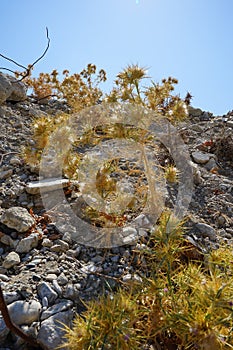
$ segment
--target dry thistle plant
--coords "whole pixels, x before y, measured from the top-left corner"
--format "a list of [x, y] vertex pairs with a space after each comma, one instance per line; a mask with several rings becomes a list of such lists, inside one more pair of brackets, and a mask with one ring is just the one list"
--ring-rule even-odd
[[[89, 64], [78, 74], [69, 75], [68, 69], [63, 71], [64, 79], [60, 81], [58, 72], [54, 69], [51, 74], [45, 73], [41, 73], [38, 78], [32, 78], [31, 73], [23, 80], [27, 85], [33, 89], [33, 95], [39, 100], [56, 98], [67, 103], [71, 108], [71, 113], [78, 112], [86, 108], [97, 104], [101, 98], [108, 103], [115, 102], [127, 102], [141, 105], [153, 110], [161, 115], [165, 116], [174, 123], [187, 117], [188, 114], [185, 102], [181, 98], [176, 95], [171, 95], [175, 85], [178, 81], [173, 78], [163, 79], [161, 85], [157, 83], [151, 82], [152, 86], [145, 88], [140, 87], [143, 79], [147, 78], [145, 69], [141, 68], [137, 65], [130, 65], [117, 75], [116, 85], [109, 94], [105, 96], [99, 87], [100, 83], [106, 81], [106, 72], [102, 69], [97, 73], [95, 64]], [[35, 120], [32, 126], [33, 129], [35, 145], [24, 148], [23, 153], [26, 162], [34, 166], [39, 163], [42, 150], [47, 144], [49, 135], [53, 132], [55, 128], [60, 126], [67, 121], [69, 115], [63, 113], [54, 117], [40, 117]], [[136, 130], [132, 127], [123, 125], [117, 122], [115, 126], [100, 126], [94, 130], [88, 130], [86, 134], [75, 144], [96, 144], [100, 142], [104, 139], [117, 138], [133, 138], [135, 141], [146, 142], [151, 138], [145, 130]], [[67, 164], [67, 171], [72, 177], [72, 163], [79, 163], [74, 161], [75, 154], [71, 154], [72, 161], [70, 167]]]
[[106, 81], [106, 72], [102, 69], [97, 73], [95, 64], [88, 64], [87, 67], [78, 74], [77, 73], [70, 75], [68, 70], [64, 70], [63, 73], [64, 78], [60, 82], [58, 70], [53, 70], [51, 74], [45, 73], [40, 73], [38, 78], [33, 78], [31, 74], [24, 79], [24, 81], [29, 87], [33, 89], [33, 96], [39, 100], [55, 98], [65, 101], [69, 105], [71, 106], [74, 112], [78, 111], [82, 109], [96, 104], [103, 94], [99, 87], [98, 87], [100, 83]]
[[[169, 78], [162, 81], [162, 85], [152, 83], [152, 87], [143, 89], [141, 85], [142, 80], [146, 78], [146, 70], [136, 65], [126, 67], [117, 77], [116, 84], [117, 88], [113, 88], [112, 92], [104, 97], [104, 101], [111, 102], [127, 102], [137, 104], [146, 108], [153, 109], [171, 120], [175, 117], [174, 111], [178, 103], [184, 107], [178, 117], [181, 119], [187, 116], [184, 102], [176, 96], [172, 96], [173, 85], [178, 82], [175, 79]], [[98, 87], [99, 83], [106, 80], [106, 75], [104, 71], [100, 70], [96, 77], [96, 66], [90, 63], [86, 69], [82, 70], [80, 74], [69, 75], [69, 71], [62, 71], [65, 76], [63, 82], [59, 82], [57, 70], [54, 70], [51, 75], [43, 73], [37, 79], [30, 76], [25, 79], [34, 90], [34, 94], [39, 98], [52, 98], [53, 95], [69, 104], [71, 108], [71, 112], [76, 112], [81, 111], [91, 105], [95, 105], [103, 94]], [[93, 147], [106, 140], [118, 138], [123, 139], [131, 139], [143, 145], [148, 145], [153, 144], [154, 140], [147, 131], [141, 128], [136, 128], [130, 125], [124, 125], [119, 122], [114, 125], [99, 125], [94, 128], [90, 128], [80, 137], [74, 141], [74, 146], [64, 160], [63, 175], [71, 179], [77, 179], [78, 174], [77, 169], [83, 156], [76, 150], [86, 146]], [[64, 113], [55, 116], [41, 117], [37, 118], [33, 125], [34, 137], [34, 145], [24, 148], [22, 153], [26, 162], [35, 168], [39, 166], [43, 150], [48, 144], [49, 138], [53, 131], [65, 125], [71, 115]], [[142, 181], [142, 177], [139, 170], [135, 179], [135, 193], [134, 200], [130, 201], [128, 208], [129, 211], [138, 213], [146, 199], [145, 193], [148, 188], [148, 183]], [[96, 179], [97, 189], [103, 199], [114, 197], [115, 187], [115, 182], [110, 173], [106, 174], [106, 165], [105, 169], [99, 172]], [[83, 216], [87, 215], [93, 222], [93, 224], [105, 224], [107, 219], [122, 226], [126, 221], [124, 215], [118, 216], [114, 215], [107, 218], [104, 214], [99, 213], [88, 206]], [[177, 182], [177, 174], [168, 168], [165, 173], [165, 177], [168, 181]], [[157, 94], [158, 103], [157, 108], [153, 108], [151, 102], [153, 98], [153, 94]], [[124, 175], [132, 176], [135, 169], [129, 169]], [[49, 88], [52, 95], [46, 96], [44, 92], [48, 92]], [[122, 90], [129, 91], [122, 97]], [[152, 192], [153, 185], [149, 184]], [[60, 140], [64, 143], [64, 137]]]
[[167, 165], [169, 166], [165, 167], [165, 178], [166, 178], [168, 182], [173, 183], [177, 183], [179, 179], [179, 172], [175, 166], [173, 165]]
[[144, 79], [148, 78], [146, 74], [147, 70], [136, 65], [130, 65], [117, 75], [117, 79], [115, 81], [115, 86], [111, 92], [107, 97], [107, 102], [129, 102], [138, 104], [149, 108], [162, 115], [167, 117], [173, 123], [180, 121], [187, 118], [187, 104], [177, 95], [173, 95], [174, 85], [178, 83], [177, 79], [170, 77], [167, 79], [163, 79], [161, 84], [151, 81], [151, 86], [147, 87], [142, 87], [141, 84]]
[[174, 349], [179, 350], [220, 350], [233, 348], [233, 338], [232, 334], [233, 320], [233, 282], [232, 278], [233, 269], [232, 248], [228, 246], [223, 246], [218, 250], [211, 252], [200, 260], [184, 259], [189, 257], [190, 247], [185, 238], [182, 223], [178, 222], [173, 217], [173, 222], [168, 233], [167, 224], [172, 213], [166, 212], [161, 217], [157, 229], [151, 236], [145, 252], [139, 251], [146, 259], [150, 276], [142, 277], [144, 282], [122, 287], [114, 294], [100, 296], [99, 300], [86, 303], [86, 311], [81, 315], [77, 315], [72, 329], [66, 328], [66, 335], [65, 346], [72, 350], [117, 349], [147, 349], [150, 343], [156, 350]]
[[[99, 301], [92, 301], [86, 304], [86, 311], [81, 315], [77, 315], [72, 328], [66, 327], [66, 337], [63, 345], [72, 350], [121, 349], [128, 350], [147, 349], [150, 343], [156, 350], [210, 350], [233, 349], [233, 330], [233, 252], [231, 247], [224, 246], [203, 256], [185, 238], [184, 222], [180, 222], [167, 210], [161, 215], [156, 229], [151, 232], [144, 251], [135, 252], [138, 257], [138, 272], [142, 278], [142, 283], [122, 286], [118, 292], [100, 296]], [[38, 98], [45, 98], [49, 94], [63, 100], [69, 104], [73, 111], [81, 111], [85, 108], [96, 104], [100, 98], [110, 102], [128, 102], [151, 109], [164, 116], [174, 123], [184, 119], [187, 115], [185, 102], [177, 96], [172, 94], [177, 80], [173, 78], [163, 79], [161, 84], [152, 82], [150, 87], [141, 87], [142, 82], [146, 77], [146, 70], [136, 65], [128, 66], [118, 74], [113, 90], [105, 96], [97, 85], [106, 79], [105, 72], [101, 70], [93, 82], [93, 77], [96, 73], [96, 66], [90, 65], [79, 74], [70, 76], [68, 71], [63, 72], [65, 78], [61, 83], [55, 70], [51, 75], [41, 74], [39, 79], [28, 77], [28, 82]], [[78, 150], [86, 146], [94, 147], [103, 141], [113, 138], [130, 139], [148, 147], [153, 140], [146, 130], [118, 123], [114, 125], [102, 125], [89, 129], [74, 142], [74, 147], [64, 161], [64, 176], [76, 178], [78, 165], [83, 156]], [[118, 157], [107, 162], [99, 169], [96, 179], [98, 193], [105, 200], [115, 199], [116, 191], [116, 182], [113, 175], [134, 177], [135, 195], [127, 210], [138, 213], [143, 205], [149, 185], [145, 180], [142, 170], [135, 165], [130, 167], [122, 167], [122, 159]], [[35, 145], [24, 150], [24, 155], [27, 162], [38, 165], [43, 148], [48, 144], [50, 134], [56, 129], [66, 126], [69, 114], [61, 114], [54, 117], [43, 117], [36, 119], [33, 126]], [[120, 215], [105, 214], [86, 206], [86, 216], [96, 225], [104, 226], [110, 222], [119, 227], [125, 224], [124, 213]], [[168, 182], [175, 183], [179, 180], [179, 174], [175, 166], [171, 163], [164, 170], [164, 175]]]

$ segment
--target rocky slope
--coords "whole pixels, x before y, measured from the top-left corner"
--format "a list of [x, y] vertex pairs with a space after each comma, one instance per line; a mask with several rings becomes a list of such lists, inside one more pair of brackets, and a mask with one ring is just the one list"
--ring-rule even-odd
[[[64, 333], [60, 326], [60, 322], [70, 325], [75, 313], [83, 309], [82, 301], [96, 297], [105, 290], [114, 290], [119, 283], [135, 279], [140, 280], [133, 253], [136, 245], [139, 250], [143, 243], [139, 241], [134, 245], [105, 249], [96, 249], [83, 246], [72, 240], [68, 231], [63, 234], [58, 232], [55, 225], [46, 217], [40, 195], [31, 184], [38, 179], [38, 175], [20, 157], [21, 146], [33, 142], [31, 128], [32, 120], [37, 116], [49, 114], [55, 115], [60, 110], [66, 110], [66, 106], [56, 101], [40, 104], [24, 95], [13, 99], [9, 92], [1, 97], [0, 116], [1, 125], [0, 146], [0, 281], [12, 320], [26, 332], [37, 338], [42, 349], [55, 349], [60, 343]], [[192, 199], [188, 210], [187, 235], [191, 242], [203, 250], [217, 248], [221, 239], [233, 244], [233, 111], [224, 116], [214, 116], [210, 113], [190, 107], [190, 119], [177, 127], [181, 136], [189, 151], [192, 161], [194, 186]], [[28, 349], [26, 343], [10, 332], [0, 313], [0, 349]], [[170, 193], [171, 198], [167, 198], [168, 203], [175, 200], [175, 193]]]

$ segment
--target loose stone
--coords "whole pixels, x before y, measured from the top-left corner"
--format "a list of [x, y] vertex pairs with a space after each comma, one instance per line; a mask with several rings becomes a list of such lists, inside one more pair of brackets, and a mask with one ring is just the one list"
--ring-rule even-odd
[[20, 256], [15, 252], [9, 252], [11, 253], [7, 254], [3, 262], [2, 266], [7, 269], [9, 269], [19, 264], [20, 262]]
[[4, 224], [10, 228], [12, 228], [19, 232], [25, 232], [29, 229], [35, 224], [35, 220], [34, 219], [28, 212], [25, 208], [19, 207], [12, 207], [10, 208], [5, 210], [1, 216], [0, 218], [0, 222]]
[[13, 322], [18, 325], [22, 325], [24, 324], [29, 325], [33, 322], [38, 320], [41, 309], [41, 304], [37, 301], [33, 300], [28, 302], [26, 301], [19, 300], [14, 302], [8, 306], [8, 310], [11, 317], [12, 322]]
[[38, 294], [42, 300], [45, 297], [49, 298], [48, 299], [49, 304], [50, 306], [53, 302], [54, 303], [58, 296], [57, 294], [51, 287], [47, 282], [41, 282], [38, 286], [37, 288]]

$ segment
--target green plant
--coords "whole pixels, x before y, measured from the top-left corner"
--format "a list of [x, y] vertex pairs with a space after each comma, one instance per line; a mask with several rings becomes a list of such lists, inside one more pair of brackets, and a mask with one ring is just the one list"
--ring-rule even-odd
[[131, 297], [129, 292], [121, 290], [113, 295], [111, 294], [105, 297], [100, 297], [99, 301], [92, 301], [86, 304], [87, 309], [81, 316], [77, 315], [72, 330], [66, 327], [66, 341], [64, 345], [71, 350], [92, 350], [111, 349], [118, 350], [141, 349], [141, 345], [140, 336], [136, 336], [134, 324], [139, 316], [138, 313], [138, 305], [135, 299]]
[[[151, 235], [146, 250], [138, 253], [141, 259], [144, 257], [147, 267], [147, 276], [143, 276], [143, 283], [131, 284], [122, 288], [115, 294], [101, 296], [98, 302], [94, 301], [87, 304], [87, 309], [85, 313], [77, 316], [72, 329], [66, 328], [66, 337], [65, 344], [70, 350], [101, 349], [144, 349], [145, 344], [153, 344], [154, 349], [159, 350], [173, 349], [182, 350], [220, 350], [233, 348], [233, 282], [232, 278], [233, 269], [232, 248], [228, 246], [221, 246], [219, 250], [212, 251], [198, 260], [193, 253], [194, 247], [186, 241], [181, 223], [176, 220], [169, 212], [165, 212], [161, 217], [158, 227]], [[142, 276], [145, 271], [143, 267], [139, 272]], [[127, 334], [127, 342], [124, 341]]]
[[179, 176], [179, 172], [175, 166], [173, 165], [167, 165], [169, 166], [165, 167], [165, 177], [169, 183], [177, 183], [178, 181]]

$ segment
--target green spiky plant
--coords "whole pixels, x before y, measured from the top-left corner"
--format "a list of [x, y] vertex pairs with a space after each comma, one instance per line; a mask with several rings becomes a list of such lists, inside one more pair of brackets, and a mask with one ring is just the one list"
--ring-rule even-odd
[[153, 344], [153, 349], [159, 350], [172, 349], [183, 350], [194, 349], [208, 350], [233, 349], [232, 329], [233, 325], [233, 282], [232, 278], [233, 270], [232, 248], [228, 246], [221, 246], [219, 250], [212, 251], [205, 255], [195, 252], [195, 248], [185, 239], [182, 223], [178, 222], [167, 212], [162, 215], [159, 225], [151, 236], [145, 251], [138, 253], [146, 259], [149, 276], [143, 278], [143, 282], [140, 284], [121, 287], [118, 293], [108, 296], [101, 296], [98, 302], [94, 301], [85, 305], [87, 309], [83, 315], [77, 315], [72, 329], [66, 328], [66, 336], [65, 345], [70, 350], [119, 349], [146, 349], [146, 344]]
[[103, 298], [100, 298], [99, 301], [91, 301], [86, 305], [87, 311], [82, 314], [82, 317], [77, 316], [74, 322], [72, 330], [66, 327], [67, 336], [65, 346], [71, 350], [112, 349], [121, 350], [136, 349], [141, 349], [142, 340], [139, 335], [135, 336], [135, 324], [140, 317], [139, 314], [140, 311], [135, 297], [131, 297], [130, 293], [122, 290], [113, 295], [111, 294]]

